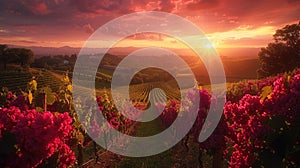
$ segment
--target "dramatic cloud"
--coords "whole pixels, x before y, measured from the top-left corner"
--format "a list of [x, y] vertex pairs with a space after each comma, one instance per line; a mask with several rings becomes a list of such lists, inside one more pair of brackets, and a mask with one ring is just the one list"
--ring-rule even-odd
[[[51, 45], [56, 46], [68, 44], [79, 47], [97, 28], [112, 19], [132, 12], [139, 11], [152, 10], [170, 12], [177, 14], [190, 20], [201, 28], [204, 32], [209, 34], [218, 43], [228, 46], [239, 45], [246, 46], [249, 41], [249, 47], [254, 46], [258, 46], [270, 39], [272, 33], [277, 29], [282, 27], [287, 24], [299, 22], [300, 12], [300, 0], [262, 0], [258, 1], [238, 0], [137, 0], [90, 0], [86, 1], [82, 0], [0, 0], [0, 43], [17, 43], [21, 45]], [[145, 38], [139, 35], [135, 37], [138, 40]], [[242, 37], [238, 39], [234, 37], [238, 35]], [[246, 35], [237, 34], [242, 32]], [[153, 36], [156, 41], [157, 37]], [[151, 36], [146, 38], [152, 38]]]

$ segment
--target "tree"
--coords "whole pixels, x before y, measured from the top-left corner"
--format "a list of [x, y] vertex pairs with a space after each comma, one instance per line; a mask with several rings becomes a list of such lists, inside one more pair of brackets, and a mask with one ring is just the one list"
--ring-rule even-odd
[[7, 64], [9, 60], [10, 57], [9, 57], [7, 53], [8, 47], [6, 44], [0, 44], [0, 60], [2, 61], [4, 70], [8, 69], [7, 68]]
[[260, 62], [260, 68], [258, 72], [259, 77], [265, 77], [279, 73], [293, 70], [300, 67], [300, 22], [297, 24], [287, 25], [283, 28], [277, 30], [273, 36], [274, 42], [268, 44], [268, 47], [262, 48], [258, 55]]
[[34, 54], [30, 49], [20, 48], [11, 48], [8, 50], [8, 54], [11, 56], [16, 58], [15, 61], [21, 64], [22, 68], [23, 67], [29, 66], [32, 62], [33, 64], [34, 58]]

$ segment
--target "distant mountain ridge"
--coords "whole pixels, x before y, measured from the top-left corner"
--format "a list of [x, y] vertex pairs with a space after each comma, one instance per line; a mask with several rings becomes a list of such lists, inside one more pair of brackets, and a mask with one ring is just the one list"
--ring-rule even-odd
[[[9, 45], [9, 47], [14, 48], [26, 48], [30, 49], [34, 52], [37, 57], [45, 56], [62, 55], [68, 55], [77, 54], [80, 52], [81, 48], [67, 46], [59, 47], [53, 47], [33, 46], [23, 46]], [[135, 47], [114, 47], [116, 48], [111, 48], [109, 51], [110, 54], [117, 55], [125, 55], [141, 48]], [[88, 48], [85, 50], [89, 53], [87, 54], [93, 54], [102, 53], [106, 52], [107, 48]]]
[[[9, 47], [18, 48], [26, 48], [30, 49], [35, 53], [36, 57], [46, 56], [61, 55], [67, 55], [78, 54], [82, 48], [76, 47], [65, 46], [61, 47], [54, 47], [32, 46], [23, 46], [9, 45]], [[256, 59], [260, 48], [221, 48], [219, 54], [221, 55], [222, 59]], [[136, 47], [131, 47], [133, 46], [129, 47], [119, 47], [111, 48], [109, 51], [110, 54], [117, 55], [127, 55], [132, 52], [142, 48]], [[103, 53], [108, 49], [106, 48], [88, 48], [87, 50], [89, 54], [92, 54]], [[186, 50], [188, 49], [172, 49], [173, 52], [174, 50], [177, 54], [182, 55], [189, 55], [189, 51]], [[150, 53], [154, 55], [156, 54], [154, 53]]]

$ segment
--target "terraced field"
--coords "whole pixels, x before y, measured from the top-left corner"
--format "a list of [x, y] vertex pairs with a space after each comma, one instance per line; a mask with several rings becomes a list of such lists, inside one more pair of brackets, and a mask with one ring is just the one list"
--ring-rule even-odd
[[34, 71], [21, 71], [23, 72], [15, 71], [4, 71], [0, 72], [0, 88], [5, 87], [14, 92], [18, 92], [22, 90], [25, 90], [27, 86], [27, 83], [30, 82], [33, 76], [36, 78], [38, 84], [38, 88], [44, 87], [46, 86], [50, 87], [53, 91], [57, 91], [61, 85], [61, 79], [58, 78], [54, 76], [51, 72], [47, 71], [42, 71], [36, 70]]
[[[180, 94], [179, 88], [177, 86], [170, 82], [155, 82], [151, 83], [147, 83], [131, 85], [129, 87], [129, 97], [133, 105], [144, 104], [142, 105], [149, 106], [151, 97], [149, 93], [153, 90], [152, 94], [153, 100], [153, 102], [164, 102], [164, 96], [166, 96], [167, 100], [179, 100], [181, 95]], [[106, 93], [111, 100], [112, 96], [110, 90], [110, 86], [109, 86], [102, 88], [97, 88], [97, 80], [96, 83], [96, 95], [98, 96], [102, 96]], [[116, 96], [117, 98], [121, 98], [128, 97], [126, 89], [128, 87], [123, 86], [119, 87], [118, 86], [118, 91]], [[80, 92], [84, 93], [88, 90], [85, 90], [87, 89], [82, 87]]]
[[[154, 101], [158, 102], [159, 101], [163, 101], [164, 94], [165, 92], [167, 99], [178, 99], [180, 98], [180, 94], [179, 90], [180, 89], [175, 86], [172, 86], [170, 83], [166, 82], [165, 83], [159, 82], [156, 82], [152, 83], [148, 83], [135, 85], [131, 85], [129, 88], [129, 92], [132, 102], [137, 102], [144, 103], [148, 104], [150, 100], [150, 91], [153, 90], [153, 95]], [[160, 89], [155, 89], [155, 88], [159, 88]]]

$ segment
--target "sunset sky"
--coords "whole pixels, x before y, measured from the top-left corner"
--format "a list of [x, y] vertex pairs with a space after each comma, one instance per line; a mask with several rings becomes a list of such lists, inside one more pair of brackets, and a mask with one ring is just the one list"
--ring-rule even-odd
[[[89, 0], [85, 1], [75, 0], [0, 0], [0, 43], [5, 44], [11, 44], [25, 46], [43, 46], [60, 47], [64, 46], [81, 47], [90, 35], [99, 27], [110, 20], [126, 14], [138, 11], [154, 10], [174, 13], [189, 20], [194, 23], [205, 32], [215, 47], [220, 48], [251, 48], [264, 47], [272, 40], [272, 36], [277, 28], [281, 28], [286, 25], [299, 22], [300, 16], [300, 0], [262, 0], [258, 1], [250, 0], [163, 0], [159, 1], [143, 0]], [[140, 39], [131, 38], [127, 46], [134, 46], [141, 43]], [[158, 40], [168, 42], [167, 38]]]

